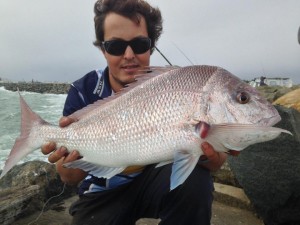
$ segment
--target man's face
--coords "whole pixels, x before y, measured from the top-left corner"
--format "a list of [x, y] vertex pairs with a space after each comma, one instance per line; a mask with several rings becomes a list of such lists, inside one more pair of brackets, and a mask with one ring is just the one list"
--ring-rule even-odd
[[[149, 66], [150, 60], [150, 49], [144, 53], [140, 54], [135, 54], [133, 49], [128, 45], [124, 53], [118, 56], [110, 54], [104, 50], [103, 53], [107, 61], [109, 69], [109, 79], [112, 89], [116, 92], [120, 90], [124, 85], [130, 83], [134, 81], [134, 74], [144, 66]], [[140, 37], [148, 37], [147, 29], [146, 24], [144, 17], [141, 17], [141, 20], [139, 24], [137, 24], [133, 21], [127, 18], [115, 13], [111, 13], [106, 16], [104, 23], [104, 41], [117, 40], [115, 39], [129, 41], [135, 38]]]

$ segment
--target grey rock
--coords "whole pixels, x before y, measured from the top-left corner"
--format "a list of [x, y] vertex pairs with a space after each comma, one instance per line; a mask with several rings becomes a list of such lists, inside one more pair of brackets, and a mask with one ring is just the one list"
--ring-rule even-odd
[[0, 190], [2, 189], [14, 187], [25, 187], [33, 185], [39, 185], [40, 189], [44, 191], [39, 195], [46, 199], [61, 192], [63, 185], [58, 174], [57, 173], [54, 165], [46, 162], [40, 161], [30, 161], [16, 166], [7, 173], [0, 181]]
[[258, 213], [267, 225], [293, 225], [300, 224], [300, 112], [293, 109], [288, 109], [280, 106], [276, 106], [283, 120], [275, 126], [291, 131], [294, 135], [281, 134], [277, 139], [267, 142], [253, 145], [242, 151], [238, 157], [229, 157], [228, 162], [236, 178]]
[[[65, 186], [61, 181], [59, 176], [56, 172], [55, 166], [46, 162], [38, 161], [30, 161], [12, 168], [0, 181], [0, 196], [1, 206], [0, 208], [1, 224], [9, 224], [13, 221], [36, 212], [37, 211], [46, 210], [54, 204], [60, 202], [64, 199], [69, 197], [75, 194], [74, 190], [69, 186]], [[58, 196], [50, 200], [49, 204], [45, 205], [46, 201], [54, 196]]]
[[214, 182], [222, 184], [229, 185], [236, 187], [241, 187], [234, 175], [234, 174], [229, 166], [228, 162], [226, 161], [219, 170], [211, 172]]
[[40, 190], [39, 185], [34, 185], [27, 187], [14, 187], [6, 189], [0, 191], [0, 224], [5, 225], [11, 224], [13, 222], [17, 219], [25, 215], [30, 215], [36, 211], [36, 205], [39, 205], [40, 201], [34, 197]]

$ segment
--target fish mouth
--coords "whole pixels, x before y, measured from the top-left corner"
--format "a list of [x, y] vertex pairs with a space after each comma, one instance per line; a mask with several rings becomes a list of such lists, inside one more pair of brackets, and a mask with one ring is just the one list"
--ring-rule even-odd
[[276, 124], [280, 121], [281, 121], [281, 118], [279, 114], [278, 114], [276, 115], [275, 115], [271, 117], [268, 118], [264, 118], [258, 121], [258, 125], [259, 124], [263, 126], [270, 126], [270, 127], [275, 125]]

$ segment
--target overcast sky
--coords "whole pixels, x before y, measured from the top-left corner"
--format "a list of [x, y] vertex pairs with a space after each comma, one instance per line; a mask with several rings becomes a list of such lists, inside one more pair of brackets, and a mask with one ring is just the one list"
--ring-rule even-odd
[[[249, 80], [263, 75], [269, 77], [290, 77], [296, 83], [300, 83], [300, 46], [297, 40], [297, 35], [300, 24], [300, 0], [188, 0], [184, 1], [164, 0], [149, 0], [149, 3], [160, 8], [164, 19], [164, 32], [158, 43], [158, 47], [172, 63], [181, 66], [193, 64], [201, 64], [221, 66], [243, 79]], [[93, 28], [93, 10], [94, 0], [0, 0], [0, 77], [14, 81], [54, 81], [71, 82], [79, 78], [95, 68], [102, 68], [106, 65], [105, 60], [101, 53], [92, 43], [95, 37]], [[156, 51], [151, 58], [151, 65], [164, 65], [168, 64]]]

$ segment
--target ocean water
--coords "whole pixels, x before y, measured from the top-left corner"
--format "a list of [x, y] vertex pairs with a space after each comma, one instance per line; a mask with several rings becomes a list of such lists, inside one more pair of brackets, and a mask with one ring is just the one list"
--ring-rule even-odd
[[[3, 88], [5, 87], [0, 87], [0, 169], [3, 169], [5, 162], [14, 143], [16, 138], [20, 135], [20, 119], [21, 121], [20, 109], [19, 96], [17, 92], [8, 91]], [[20, 92], [23, 97], [32, 110], [42, 117], [46, 121], [56, 125], [58, 125], [59, 118], [62, 116], [62, 112], [64, 104], [66, 98], [66, 94], [42, 94], [30, 92]], [[39, 149], [30, 154], [18, 163], [21, 163], [32, 160], [40, 160], [47, 161], [47, 156], [43, 155]]]

